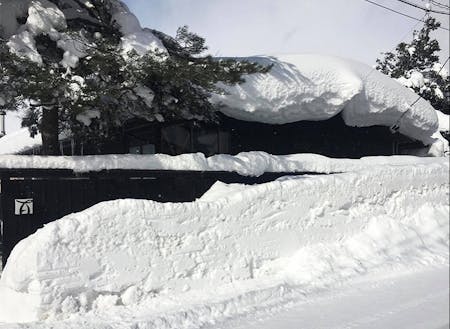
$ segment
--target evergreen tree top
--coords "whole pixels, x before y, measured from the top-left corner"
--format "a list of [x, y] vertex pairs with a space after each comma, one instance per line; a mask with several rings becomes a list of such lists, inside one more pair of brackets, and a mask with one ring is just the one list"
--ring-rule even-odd
[[[6, 28], [0, 41], [0, 84], [1, 96], [7, 109], [26, 108], [27, 112], [22, 124], [29, 127], [32, 135], [41, 130], [43, 138], [52, 135], [52, 142], [43, 141], [44, 149], [48, 143], [54, 144], [48, 154], [57, 152], [57, 141], [59, 133], [79, 139], [108, 139], [130, 118], [164, 121], [180, 119], [214, 120], [218, 105], [212, 104], [209, 99], [211, 93], [221, 93], [218, 83], [233, 84], [242, 83], [246, 74], [267, 72], [270, 68], [253, 63], [229, 59], [216, 59], [204, 53], [207, 49], [205, 39], [189, 31], [186, 25], [181, 27], [173, 38], [157, 31], [142, 28], [136, 18], [122, 2], [114, 0], [93, 0], [89, 1], [67, 0], [41, 0], [28, 3], [33, 10], [18, 12], [18, 19], [23, 26], [6, 38]], [[38, 25], [33, 25], [37, 18], [42, 19]]]
[[446, 68], [439, 61], [439, 52], [441, 49], [438, 41], [431, 36], [432, 32], [439, 28], [440, 24], [434, 17], [428, 17], [425, 21], [423, 27], [418, 31], [414, 31], [412, 42], [402, 42], [398, 44], [394, 51], [385, 53], [382, 59], [377, 59], [377, 69], [387, 75], [392, 77], [413, 90], [419, 95], [430, 102], [434, 108], [448, 114], [450, 113], [448, 97], [447, 94], [450, 93], [450, 79]]

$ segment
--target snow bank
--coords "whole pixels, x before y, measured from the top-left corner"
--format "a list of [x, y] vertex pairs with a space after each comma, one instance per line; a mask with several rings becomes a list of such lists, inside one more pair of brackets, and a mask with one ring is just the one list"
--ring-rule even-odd
[[398, 266], [409, 267], [448, 263], [448, 197], [449, 165], [447, 159], [435, 159], [435, 163], [379, 166], [357, 172], [324, 176], [289, 178], [261, 185], [224, 189], [220, 184], [214, 187], [207, 198], [190, 203], [160, 203], [142, 200], [120, 200], [102, 203], [80, 213], [70, 215], [48, 225], [16, 246], [4, 270], [0, 283], [0, 321], [19, 322], [87, 313], [97, 328], [111, 328], [111, 317], [121, 323], [121, 328], [136, 328], [136, 322], [143, 323], [141, 327], [174, 328], [200, 327], [205, 323], [293, 297], [297, 294], [356, 276]]
[[[177, 170], [200, 171], [218, 171], [235, 172], [245, 176], [259, 176], [267, 172], [306, 172], [329, 173], [355, 171], [374, 166], [385, 165], [432, 164], [439, 160], [431, 158], [419, 158], [412, 156], [380, 156], [364, 157], [360, 159], [340, 159], [330, 158], [320, 155], [312, 154], [273, 155], [260, 151], [242, 152], [235, 156], [223, 154], [211, 156], [207, 158], [201, 153], [185, 154], [174, 156], [164, 154], [146, 155], [107, 155], [85, 156], [34, 156], [0, 155], [0, 168], [13, 169], [68, 169], [77, 172], [83, 172], [122, 169], [149, 170]], [[15, 138], [11, 133], [8, 138]]]
[[427, 102], [422, 99], [412, 107], [409, 106], [418, 98], [416, 94], [396, 81], [364, 64], [350, 60], [329, 56], [305, 55], [288, 55], [273, 57], [251, 57], [245, 59], [265, 65], [273, 64], [273, 69], [267, 74], [247, 75], [245, 84], [234, 86], [220, 86], [226, 90], [227, 94], [213, 96], [213, 101], [224, 104], [223, 112], [232, 117], [244, 120], [280, 124], [304, 120], [325, 120], [341, 112], [346, 125], [363, 127], [381, 125], [390, 127], [397, 123], [402, 134], [421, 141], [426, 145], [433, 143], [432, 134], [438, 130], [438, 122], [434, 108]]
[[42, 143], [40, 134], [36, 135], [34, 138], [30, 137], [30, 134], [27, 128], [23, 128], [8, 134], [1, 138], [0, 139], [0, 155], [7, 154], [16, 154], [34, 148], [32, 147], [40, 146]]

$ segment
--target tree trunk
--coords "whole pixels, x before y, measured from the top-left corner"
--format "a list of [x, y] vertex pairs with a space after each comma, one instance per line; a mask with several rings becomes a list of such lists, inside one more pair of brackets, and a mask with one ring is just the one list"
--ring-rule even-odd
[[42, 137], [42, 155], [60, 155], [59, 144], [58, 119], [58, 110], [57, 106], [43, 106], [42, 118], [39, 131], [40, 130]]

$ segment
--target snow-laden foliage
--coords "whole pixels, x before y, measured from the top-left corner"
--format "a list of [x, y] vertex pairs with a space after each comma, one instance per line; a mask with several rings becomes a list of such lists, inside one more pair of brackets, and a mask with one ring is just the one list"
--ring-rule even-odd
[[424, 25], [420, 31], [415, 31], [413, 39], [410, 43], [403, 42], [398, 45], [394, 52], [390, 52], [384, 53], [384, 59], [377, 59], [377, 69], [386, 74], [396, 79], [407, 87], [412, 89], [419, 95], [430, 102], [435, 109], [447, 114], [450, 114], [449, 102], [446, 93], [450, 93], [450, 78], [447, 70], [439, 60], [439, 55], [440, 47], [438, 41], [432, 38], [431, 33], [437, 29], [441, 24], [431, 17], [425, 20]]
[[1, 15], [0, 26], [0, 87], [3, 106], [10, 110], [21, 108], [28, 109], [23, 124], [30, 128], [32, 134], [42, 133], [44, 154], [54, 154], [58, 152], [58, 137], [61, 133], [67, 136], [74, 136], [79, 140], [87, 139], [100, 141], [114, 138], [116, 131], [127, 119], [139, 117], [149, 120], [168, 120], [183, 118], [213, 119], [217, 106], [209, 102], [210, 92], [221, 92], [215, 85], [220, 81], [226, 84], [242, 83], [242, 74], [267, 71], [266, 68], [244, 61], [239, 62], [235, 60], [219, 61], [203, 54], [206, 48], [204, 39], [188, 31], [187, 27], [180, 28], [175, 38], [141, 27], [137, 19], [122, 2], [115, 0], [95, 0], [87, 1], [65, 0], [53, 0], [17, 1], [7, 0], [0, 2]]

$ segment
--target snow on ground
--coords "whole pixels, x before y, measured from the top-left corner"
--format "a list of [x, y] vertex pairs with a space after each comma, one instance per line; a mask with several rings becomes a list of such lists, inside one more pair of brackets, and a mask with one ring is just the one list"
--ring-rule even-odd
[[304, 120], [325, 120], [341, 112], [347, 125], [364, 127], [376, 125], [391, 126], [397, 124], [402, 134], [421, 141], [426, 145], [433, 143], [432, 134], [438, 130], [438, 122], [435, 109], [423, 98], [412, 107], [410, 105], [415, 102], [418, 96], [413, 92], [396, 81], [364, 64], [351, 60], [328, 56], [303, 54], [304, 55], [286, 55], [274, 57], [261, 56], [245, 59], [265, 65], [274, 65], [269, 74], [256, 74], [247, 76], [244, 85], [222, 86], [228, 94], [214, 96], [213, 101], [227, 105], [221, 110], [226, 114], [235, 118], [244, 120], [280, 124]]
[[[0, 280], [0, 321], [12, 323], [0, 324], [0, 329], [27, 328], [201, 328], [258, 313], [267, 314], [299, 302], [317, 299], [320, 293], [338, 291], [340, 286], [370, 277], [380, 279], [389, 275], [397, 276], [430, 268], [449, 267], [449, 159], [437, 158], [429, 163], [407, 157], [401, 164], [395, 156], [391, 164], [386, 163], [387, 158], [380, 158], [381, 165], [363, 166], [350, 172], [323, 176], [285, 177], [274, 182], [252, 186], [227, 186], [218, 182], [203, 198], [191, 203], [160, 203], [142, 200], [120, 200], [101, 203], [91, 208], [49, 224], [30, 237], [20, 242], [11, 255]], [[380, 291], [380, 299], [372, 297], [383, 305], [383, 296], [390, 292], [388, 288]], [[350, 296], [350, 301], [358, 301], [364, 298]], [[40, 320], [29, 324], [20, 324], [16, 322]], [[437, 319], [425, 319], [433, 326]], [[448, 285], [440, 286], [448, 294]], [[315, 327], [310, 323], [306, 323], [305, 328]], [[340, 300], [335, 298], [337, 308]]]
[[41, 135], [39, 134], [34, 137], [35, 138], [30, 137], [30, 133], [28, 128], [23, 128], [8, 134], [1, 138], [0, 139], [0, 155], [7, 154], [14, 154], [31, 149], [34, 147], [40, 146], [42, 144]]
[[204, 327], [203, 329], [289, 329], [307, 328], [340, 329], [344, 328], [361, 329], [384, 329], [388, 328], [427, 329], [449, 329], [449, 271], [448, 267], [428, 268], [422, 271], [384, 277], [365, 278], [355, 283], [334, 289], [321, 291], [317, 296], [311, 296], [275, 313], [269, 314], [252, 315], [246, 318], [239, 318]]
[[433, 164], [440, 161], [445, 163], [449, 159], [419, 158], [412, 156], [378, 156], [364, 157], [360, 159], [337, 159], [315, 154], [272, 155], [261, 151], [243, 152], [236, 155], [219, 154], [207, 158], [201, 153], [185, 154], [174, 156], [164, 154], [146, 155], [106, 155], [84, 156], [34, 156], [0, 155], [0, 168], [13, 169], [68, 169], [77, 172], [83, 172], [107, 170], [122, 169], [149, 170], [177, 170], [200, 171], [219, 171], [236, 172], [245, 176], [259, 176], [266, 172], [305, 172], [328, 173], [355, 171], [370, 167], [384, 165], [398, 165]]

